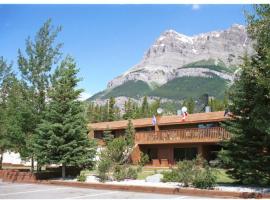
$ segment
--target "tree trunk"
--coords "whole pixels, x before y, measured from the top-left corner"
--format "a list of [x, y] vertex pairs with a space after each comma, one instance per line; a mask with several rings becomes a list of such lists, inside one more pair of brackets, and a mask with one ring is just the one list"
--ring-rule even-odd
[[1, 151], [0, 154], [0, 170], [2, 170], [2, 166], [3, 158], [3, 151]]
[[31, 172], [34, 172], [34, 159], [35, 158], [31, 157]]
[[62, 177], [64, 180], [66, 173], [66, 166], [64, 162], [62, 165]]

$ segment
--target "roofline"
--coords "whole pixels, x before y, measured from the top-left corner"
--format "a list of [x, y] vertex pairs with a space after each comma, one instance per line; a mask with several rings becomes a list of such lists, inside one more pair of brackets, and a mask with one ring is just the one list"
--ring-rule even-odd
[[[121, 120], [117, 121], [104, 122], [92, 123], [93, 124], [89, 123], [87, 127], [91, 128], [96, 131], [103, 131], [107, 129], [108, 128], [101, 127], [103, 128], [95, 128], [93, 129], [91, 125], [96, 125], [100, 124], [100, 125], [104, 124], [104, 126], [107, 122], [107, 127], [109, 127], [109, 130], [121, 130], [126, 128], [127, 126], [128, 120]], [[173, 125], [178, 124], [178, 125], [185, 124], [203, 123], [212, 122], [220, 122], [224, 121], [229, 117], [216, 117], [218, 118], [208, 119], [194, 120], [190, 121], [164, 122], [166, 123], [159, 122], [158, 125], [163, 126], [169, 125]], [[137, 120], [151, 120], [153, 118], [140, 118], [138, 119], [131, 119], [131, 120], [133, 123], [134, 128], [153, 127], [152, 123], [145, 124], [139, 125], [134, 124], [135, 121], [135, 124]], [[122, 124], [118, 126], [112, 127], [111, 128], [110, 124], [118, 123], [116, 122], [125, 124], [126, 125], [122, 125]], [[170, 116], [161, 116], [164, 117], [175, 117], [178, 115], [172, 115]], [[211, 112], [212, 114], [221, 112], [225, 112], [223, 111], [220, 111], [216, 112]], [[196, 114], [205, 114], [203, 113], [193, 113]], [[192, 115], [194, 114], [189, 114]]]

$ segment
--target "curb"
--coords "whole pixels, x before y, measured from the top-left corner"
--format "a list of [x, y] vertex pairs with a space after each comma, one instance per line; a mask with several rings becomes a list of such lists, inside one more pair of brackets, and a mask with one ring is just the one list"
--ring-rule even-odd
[[253, 193], [249, 192], [231, 192], [227, 191], [211, 190], [196, 189], [184, 188], [164, 188], [160, 187], [142, 186], [138, 186], [116, 185], [112, 184], [96, 183], [90, 183], [74, 182], [56, 181], [50, 180], [52, 181], [38, 181], [38, 183], [43, 184], [59, 185], [73, 187], [87, 188], [96, 189], [117, 190], [125, 191], [138, 192], [152, 193], [165, 194], [175, 194], [193, 196], [209, 197], [230, 198], [258, 198], [256, 199], [265, 198], [270, 198], [270, 194]]

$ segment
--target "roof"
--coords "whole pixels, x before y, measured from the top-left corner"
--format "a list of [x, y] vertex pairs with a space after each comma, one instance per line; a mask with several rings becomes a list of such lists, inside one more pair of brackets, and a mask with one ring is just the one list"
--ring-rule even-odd
[[[228, 116], [224, 117], [224, 111], [220, 111], [218, 112], [198, 113], [188, 115], [184, 121], [181, 116], [174, 115], [168, 116], [161, 116], [157, 119], [158, 121], [158, 125], [164, 125], [185, 124], [199, 123], [214, 122], [219, 122], [229, 118]], [[122, 120], [120, 121], [104, 122], [94, 123], [90, 123], [88, 126], [94, 130], [104, 130], [108, 129], [112, 130], [123, 129], [127, 128], [128, 120]], [[140, 119], [135, 119], [131, 120], [135, 128], [145, 127], [149, 127], [153, 126], [152, 123], [152, 118], [142, 118]]]

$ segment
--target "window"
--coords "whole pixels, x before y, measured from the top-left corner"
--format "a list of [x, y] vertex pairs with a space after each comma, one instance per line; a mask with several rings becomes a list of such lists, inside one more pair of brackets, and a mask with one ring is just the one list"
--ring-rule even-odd
[[174, 148], [174, 159], [176, 162], [184, 160], [191, 160], [195, 158], [196, 158], [197, 152], [197, 148]]
[[101, 132], [95, 132], [94, 134], [94, 138], [98, 139], [102, 139], [103, 137], [103, 133]]

